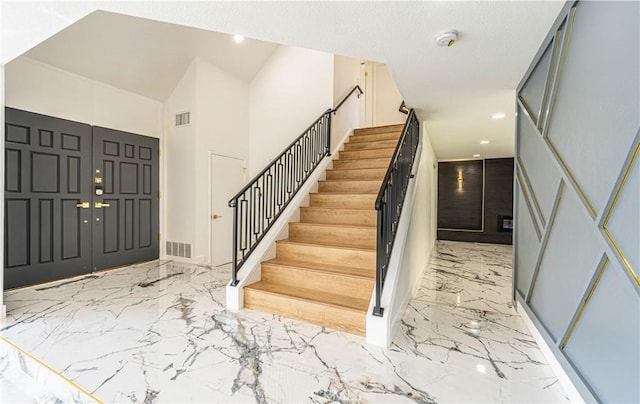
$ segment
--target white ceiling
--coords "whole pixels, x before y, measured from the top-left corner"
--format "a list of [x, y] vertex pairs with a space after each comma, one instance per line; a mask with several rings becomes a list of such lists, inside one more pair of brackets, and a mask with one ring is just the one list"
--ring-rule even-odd
[[[515, 88], [563, 5], [565, 1], [489, 1], [467, 2], [452, 1], [414, 2], [210, 2], [2, 2], [2, 58], [5, 63], [73, 22], [97, 9], [112, 11], [220, 32], [243, 34], [248, 37], [387, 63], [408, 105], [416, 109], [426, 126], [439, 159], [471, 158], [475, 152], [486, 158], [513, 156]], [[460, 32], [459, 40], [453, 48], [439, 48], [434, 45], [435, 34], [453, 27]], [[114, 35], [120, 38], [118, 44], [128, 47], [129, 51], [150, 51], [137, 46], [140, 35], [137, 30], [129, 38], [113, 31], [104, 32], [104, 36]], [[503, 111], [507, 117], [502, 120], [492, 120], [490, 115]], [[478, 144], [482, 139], [491, 140], [489, 145]], [[165, 33], [164, 45], [173, 42]], [[143, 36], [147, 46], [153, 38]], [[168, 64], [167, 60], [158, 60], [157, 65]]]
[[273, 43], [247, 39], [237, 45], [231, 35], [101, 11], [91, 14], [28, 51], [26, 56], [68, 71], [161, 101], [168, 97], [194, 58], [199, 56], [240, 79], [247, 82], [252, 79], [278, 45]]

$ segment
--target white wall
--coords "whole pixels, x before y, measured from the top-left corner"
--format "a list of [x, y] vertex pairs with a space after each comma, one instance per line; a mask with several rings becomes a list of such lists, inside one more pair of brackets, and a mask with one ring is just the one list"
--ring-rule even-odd
[[403, 99], [387, 66], [383, 64], [375, 63], [373, 66], [373, 83], [374, 87], [373, 100], [373, 122], [374, 126], [378, 126], [402, 123], [405, 121], [407, 116], [398, 111], [400, 105]]
[[274, 158], [294, 139], [298, 136], [327, 109], [332, 107], [333, 95], [333, 55], [327, 53], [286, 46], [279, 46], [270, 57], [262, 68], [250, 83], [249, 149], [250, 163], [250, 177], [256, 174]]
[[[352, 90], [355, 85], [359, 84], [360, 78], [360, 61], [357, 59], [336, 55], [334, 57], [333, 82], [333, 101], [332, 106], [334, 107]], [[337, 144], [344, 135], [352, 129], [360, 127], [360, 99], [354, 93], [332, 118], [332, 145]]]
[[94, 125], [135, 133], [158, 138], [162, 137], [162, 106], [160, 102], [89, 79], [26, 57], [21, 57], [5, 65], [5, 100], [6, 106]]
[[195, 198], [191, 203], [191, 209], [195, 208], [195, 260], [199, 263], [205, 262], [211, 264], [210, 203], [210, 153], [220, 154], [247, 160], [249, 151], [249, 84], [234, 77], [198, 57], [196, 61], [196, 114], [195, 185], [196, 189]]
[[[210, 264], [210, 153], [214, 153], [247, 159], [248, 153], [249, 125], [249, 85], [201, 59], [197, 57], [189, 67], [169, 98], [165, 102], [166, 142], [166, 159], [168, 170], [166, 178], [167, 224], [163, 240], [192, 244], [192, 262], [203, 264]], [[191, 115], [190, 125], [175, 128], [175, 114], [188, 111]]]
[[[196, 219], [193, 203], [196, 195], [196, 185], [193, 179], [195, 172], [196, 138], [196, 125], [198, 118], [196, 111], [196, 62], [194, 61], [187, 69], [179, 82], [164, 104], [165, 138], [163, 150], [164, 161], [167, 167], [165, 178], [165, 191], [162, 198], [166, 205], [166, 220], [162, 235], [161, 256], [165, 253], [164, 242], [168, 241], [195, 244], [195, 238], [194, 231]], [[191, 112], [190, 125], [175, 127], [175, 113]]]

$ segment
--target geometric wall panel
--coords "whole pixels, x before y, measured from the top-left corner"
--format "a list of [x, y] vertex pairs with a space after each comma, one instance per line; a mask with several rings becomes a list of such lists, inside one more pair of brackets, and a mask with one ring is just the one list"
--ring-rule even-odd
[[[539, 55], [554, 41], [558, 50], [556, 67], [552, 62], [550, 82], [542, 99], [550, 106], [549, 115], [541, 118], [545, 124], [543, 137], [525, 112], [518, 110], [516, 159], [524, 189], [522, 195], [535, 205], [536, 197], [541, 208], [531, 210], [548, 214], [550, 192], [555, 192], [558, 175], [565, 188], [553, 216], [548, 216], [540, 249], [530, 240], [537, 238], [536, 229], [527, 226], [527, 200], [517, 200], [516, 237], [514, 245], [516, 287], [521, 293], [526, 287], [522, 283], [529, 275], [528, 265], [522, 258], [535, 253], [538, 267], [524, 302], [540, 325], [538, 329], [585, 401], [640, 403], [640, 145], [640, 23], [640, 2], [605, 2], [577, 1], [567, 3], [539, 49]], [[516, 103], [522, 105], [527, 84], [539, 61], [535, 59], [518, 87]]]
[[[584, 1], [579, 3], [561, 78], [548, 133], [549, 139], [567, 170], [572, 176], [591, 206], [593, 217], [606, 204], [610, 191], [614, 184], [640, 125], [640, 83], [638, 50], [640, 46], [639, 2], [596, 2]], [[614, 47], [611, 43], [611, 38], [616, 38]]]
[[[605, 220], [605, 231], [622, 259], [625, 265], [637, 282], [640, 277], [640, 164], [638, 154], [640, 147], [635, 150], [635, 158], [631, 161], [631, 165], [624, 181], [611, 208], [611, 211]], [[635, 229], [635, 231], [629, 231], [629, 229]]]
[[[530, 302], [531, 307], [542, 321], [554, 340], [558, 340], [571, 320], [587, 287], [602, 254], [602, 238], [596, 226], [592, 225], [588, 214], [581, 204], [576, 193], [570, 187], [565, 187], [558, 209], [554, 223], [550, 224], [551, 232], [542, 259]], [[580, 253], [576, 254], [577, 249]]]
[[526, 296], [528, 292], [535, 265], [540, 242], [536, 235], [533, 219], [529, 209], [520, 189], [517, 190], [515, 199], [516, 213], [514, 231], [516, 233], [515, 237], [518, 241], [519, 247], [515, 256], [515, 265], [518, 270], [516, 276], [516, 288], [522, 296]]
[[551, 62], [554, 42], [552, 41], [545, 51], [540, 60], [532, 71], [529, 77], [523, 87], [520, 94], [534, 122], [538, 123], [538, 112], [541, 107], [546, 85], [547, 85], [547, 76]]
[[640, 323], [640, 310], [637, 293], [625, 274], [625, 270], [611, 258], [580, 317], [563, 351], [588, 382], [602, 402], [621, 403], [636, 403], [640, 402]]
[[535, 208], [537, 213], [541, 216], [542, 223], [546, 224], [550, 216], [554, 201], [555, 195], [560, 179], [560, 173], [554, 164], [552, 155], [547, 149], [546, 145], [537, 129], [523, 114], [522, 109], [518, 107], [518, 117], [523, 116], [518, 121], [518, 129], [520, 135], [518, 145], [518, 153], [520, 165], [523, 170], [523, 179], [529, 182], [531, 187], [531, 201]]
[[30, 199], [5, 199], [5, 225], [7, 230], [11, 232], [12, 237], [5, 237], [5, 266], [9, 268], [30, 265], [30, 244], [29, 240], [31, 235], [30, 216]]

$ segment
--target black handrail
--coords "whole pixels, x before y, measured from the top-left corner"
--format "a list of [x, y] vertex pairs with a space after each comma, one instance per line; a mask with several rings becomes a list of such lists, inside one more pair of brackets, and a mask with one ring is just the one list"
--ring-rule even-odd
[[353, 93], [358, 91], [358, 98], [363, 92], [357, 84], [340, 102], [335, 108], [329, 108], [282, 152], [275, 158], [257, 175], [242, 188], [228, 203], [233, 209], [232, 287], [238, 285], [237, 273], [260, 242], [265, 236], [299, 190], [323, 159], [331, 154], [331, 118]]
[[412, 171], [415, 158], [419, 143], [419, 123], [414, 110], [411, 108], [401, 135], [383, 180], [375, 202], [375, 208], [377, 212], [377, 225], [376, 278], [375, 303], [373, 315], [382, 316], [384, 311], [381, 305], [381, 296], [395, 239], [398, 224], [403, 207], [409, 180], [413, 178]]
[[363, 91], [358, 84], [337, 104], [337, 106], [331, 111], [335, 113], [346, 101], [354, 92], [358, 91], [358, 99], [363, 93]]
[[406, 106], [405, 101], [403, 100], [400, 105], [398, 111], [406, 115], [410, 112], [409, 111]]

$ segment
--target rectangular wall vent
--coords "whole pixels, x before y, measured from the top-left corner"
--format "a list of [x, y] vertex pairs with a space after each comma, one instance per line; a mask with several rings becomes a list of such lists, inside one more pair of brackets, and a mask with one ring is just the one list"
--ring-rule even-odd
[[166, 241], [166, 256], [172, 256], [186, 258], [191, 258], [191, 244], [185, 243], [174, 242]]
[[176, 114], [176, 117], [175, 126], [180, 126], [189, 125], [190, 123], [190, 112], [186, 112], [182, 113]]

